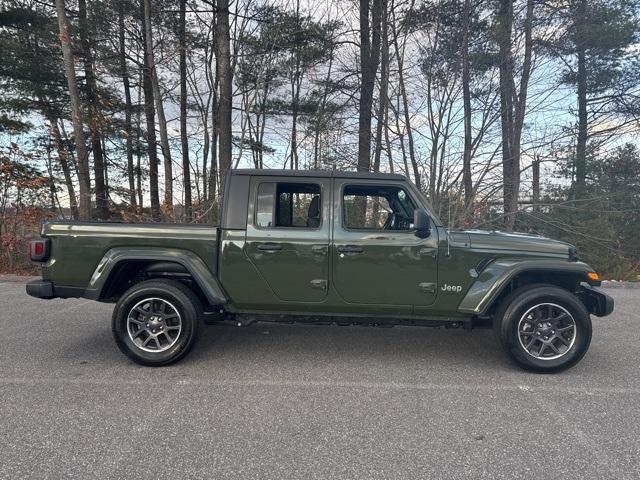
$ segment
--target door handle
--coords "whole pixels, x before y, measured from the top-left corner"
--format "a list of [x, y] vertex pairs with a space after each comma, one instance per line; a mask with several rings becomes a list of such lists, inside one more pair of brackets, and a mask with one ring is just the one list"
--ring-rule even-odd
[[337, 251], [342, 254], [348, 254], [353, 255], [363, 253], [364, 251], [362, 247], [355, 245], [344, 245], [339, 247], [338, 246]]
[[314, 279], [310, 281], [310, 287], [322, 290], [326, 290], [327, 286], [327, 280], [323, 279]]
[[262, 243], [257, 246], [258, 250], [265, 252], [272, 253], [274, 253], [282, 250], [282, 245], [277, 243]]
[[424, 247], [419, 250], [419, 254], [422, 256], [431, 256], [432, 258], [436, 258], [437, 256], [437, 248], [434, 248]]
[[327, 254], [328, 247], [325, 245], [313, 245], [312, 248], [312, 253], [314, 254], [323, 256]]
[[423, 282], [418, 284], [419, 289], [423, 292], [430, 293], [436, 293], [436, 284], [434, 283]]

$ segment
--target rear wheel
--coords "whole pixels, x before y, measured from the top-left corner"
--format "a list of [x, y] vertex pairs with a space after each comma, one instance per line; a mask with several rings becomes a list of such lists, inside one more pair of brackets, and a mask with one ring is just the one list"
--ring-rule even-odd
[[519, 365], [528, 370], [539, 372], [557, 372], [569, 368], [582, 359], [591, 343], [592, 328], [589, 313], [579, 299], [564, 289], [550, 285], [529, 285], [516, 290], [505, 298], [496, 313], [494, 321], [494, 332], [497, 340], [507, 354]]
[[113, 312], [112, 329], [115, 340], [120, 350], [135, 362], [149, 366], [159, 366], [171, 364], [186, 355], [193, 345], [197, 337], [199, 314], [203, 309], [197, 297], [189, 288], [178, 282], [169, 280], [148, 280], [133, 286], [118, 301]]

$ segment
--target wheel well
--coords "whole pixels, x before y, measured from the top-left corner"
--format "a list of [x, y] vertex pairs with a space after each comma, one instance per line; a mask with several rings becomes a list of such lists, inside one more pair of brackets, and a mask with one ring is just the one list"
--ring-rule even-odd
[[487, 312], [487, 316], [492, 316], [505, 297], [515, 290], [523, 286], [530, 284], [542, 284], [553, 285], [564, 289], [572, 293], [576, 293], [578, 291], [582, 277], [574, 272], [550, 271], [537, 271], [533, 270], [521, 272], [515, 275], [501, 291], [497, 297], [493, 301], [491, 306]]
[[106, 302], [115, 302], [125, 292], [134, 285], [143, 281], [151, 279], [169, 279], [178, 281], [188, 287], [197, 295], [203, 306], [205, 306], [209, 303], [204, 293], [187, 268], [177, 262], [153, 260], [125, 260], [116, 264], [111, 271], [103, 287], [99, 300]]

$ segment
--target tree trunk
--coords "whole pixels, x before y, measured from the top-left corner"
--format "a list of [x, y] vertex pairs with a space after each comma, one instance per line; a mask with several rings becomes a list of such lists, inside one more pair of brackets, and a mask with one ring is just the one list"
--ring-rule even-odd
[[394, 43], [398, 65], [398, 78], [399, 86], [403, 107], [405, 129], [407, 133], [409, 156], [414, 176], [414, 182], [417, 188], [421, 190], [421, 182], [419, 169], [415, 153], [413, 134], [411, 126], [411, 120], [409, 110], [407, 94], [404, 79], [404, 47], [400, 50], [398, 40], [398, 35], [394, 35]]
[[540, 212], [540, 161], [537, 156], [532, 163], [532, 199], [534, 206], [533, 205], [534, 212]]
[[575, 21], [576, 23], [576, 38], [575, 42], [577, 55], [577, 90], [578, 112], [578, 130], [575, 159], [575, 173], [574, 190], [573, 194], [574, 198], [579, 199], [583, 197], [586, 183], [586, 153], [588, 133], [587, 100], [587, 76], [586, 61], [585, 38], [588, 34], [585, 31], [584, 20], [587, 14], [587, 0], [579, 0]]
[[217, 20], [216, 42], [217, 46], [217, 54], [216, 58], [218, 83], [220, 88], [218, 107], [217, 123], [216, 127], [219, 133], [219, 173], [221, 181], [220, 195], [223, 195], [224, 179], [227, 172], [231, 167], [232, 147], [232, 76], [230, 61], [229, 7], [229, 0], [217, 0], [217, 10], [216, 14]]
[[464, 137], [463, 166], [463, 179], [465, 206], [465, 221], [470, 220], [473, 200], [473, 189], [471, 167], [472, 141], [472, 132], [470, 78], [469, 40], [471, 17], [471, 0], [465, 0], [463, 12], [462, 62], [463, 103]]
[[147, 67], [150, 71], [150, 77], [154, 100], [158, 118], [158, 129], [160, 133], [161, 142], [161, 146], [164, 162], [164, 203], [172, 211], [173, 201], [173, 183], [172, 162], [167, 130], [167, 123], [161, 94], [159, 84], [153, 49], [153, 41], [151, 15], [151, 0], [143, 0], [144, 8], [145, 30], [144, 28], [146, 54], [145, 55]]
[[296, 59], [296, 63], [295, 70], [291, 85], [292, 89], [291, 93], [292, 95], [292, 118], [291, 141], [291, 169], [298, 169], [297, 133], [298, 123], [298, 114], [300, 91], [300, 72], [299, 59]]
[[63, 174], [69, 198], [69, 203], [73, 218], [77, 219], [79, 215], [77, 200], [67, 153], [58, 124], [58, 119], [52, 116], [48, 116], [48, 120], [50, 124], [51, 134], [58, 153], [58, 158]]
[[[135, 168], [136, 176], [136, 188], [138, 203], [138, 210], [141, 215], [144, 209], [142, 186], [142, 167], [141, 163], [142, 159], [141, 139], [142, 131], [141, 110], [139, 107], [142, 103], [142, 88], [144, 81], [144, 67], [142, 66], [138, 72], [137, 104], [136, 113], [136, 170]], [[138, 53], [137, 64], [141, 66], [141, 64]]]
[[[360, 24], [360, 62], [361, 80], [359, 106], [358, 156], [357, 171], [369, 171], [371, 167], [370, 149], [371, 145], [371, 129], [373, 98], [376, 74], [379, 61], [381, 39], [380, 28], [382, 13], [382, 0], [364, 0], [360, 0], [359, 20]], [[371, 9], [368, 3], [372, 1]], [[371, 11], [371, 24], [369, 17]]]
[[192, 199], [190, 170], [189, 149], [187, 133], [187, 83], [186, 60], [186, 0], [180, 0], [179, 27], [178, 34], [179, 38], [180, 60], [179, 58], [180, 68], [180, 128], [184, 186], [184, 206], [186, 221], [192, 221]]
[[513, 4], [511, 0], [500, 0], [498, 15], [498, 35], [500, 67], [499, 69], [500, 75], [501, 118], [502, 142], [503, 186], [504, 228], [508, 231], [513, 230], [517, 208], [517, 203], [516, 176], [519, 176], [519, 167], [516, 171], [513, 140], [514, 134], [513, 101], [515, 96], [513, 70], [513, 59], [511, 49], [511, 42], [513, 18]]
[[94, 163], [94, 186], [96, 202], [96, 211], [98, 218], [106, 220], [109, 216], [108, 201], [104, 174], [105, 164], [102, 143], [102, 135], [100, 126], [96, 79], [94, 70], [91, 43], [89, 39], [89, 30], [87, 14], [86, 0], [78, 0], [78, 12], [80, 43], [82, 52], [85, 77], [84, 87], [87, 105], [89, 127]]
[[373, 170], [375, 172], [379, 172], [381, 160], [383, 131], [387, 131], [386, 119], [388, 108], [388, 88], [389, 66], [389, 47], [388, 24], [388, 5], [387, 0], [382, 0], [382, 20], [381, 61], [380, 70], [381, 72], [379, 98], [379, 103], [377, 113], [377, 120], [375, 140]]
[[210, 153], [211, 157], [210, 161], [209, 182], [209, 186], [208, 190], [209, 194], [209, 198], [212, 202], [216, 200], [218, 176], [218, 147], [219, 131], [217, 126], [218, 124], [218, 102], [217, 87], [219, 83], [217, 80], [214, 84], [214, 89], [211, 108], [212, 120], [213, 124], [211, 130]]
[[149, 51], [148, 42], [150, 35], [149, 15], [150, 9], [150, 0], [144, 0], [143, 28], [145, 32], [149, 31], [149, 34], [145, 33], [145, 41], [143, 42], [144, 56], [144, 61], [143, 84], [146, 123], [147, 131], [146, 133], [147, 139], [149, 166], [150, 200], [151, 206], [151, 214], [154, 221], [159, 221], [161, 217], [158, 182], [158, 167], [157, 148], [155, 128], [155, 113], [153, 83], [152, 55]]
[[88, 167], [88, 159], [84, 134], [80, 99], [75, 72], [74, 58], [72, 52], [71, 43], [70, 28], [68, 20], [66, 16], [64, 0], [55, 0], [58, 19], [59, 33], [59, 37], [63, 54], [64, 66], [68, 87], [70, 99], [71, 115], [73, 124], [75, 145], [77, 159], [79, 178], [79, 218], [83, 220], [89, 219], [91, 215], [90, 181]]
[[124, 20], [125, 16], [125, 7], [124, 0], [120, 0], [118, 7], [118, 18], [120, 58], [119, 57], [120, 73], [122, 78], [125, 98], [125, 126], [127, 165], [127, 176], [129, 188], [129, 200], [133, 211], [137, 210], [137, 204], [135, 182], [133, 154], [132, 110], [132, 105], [130, 81], [128, 73], [126, 58], [126, 49], [125, 26]]

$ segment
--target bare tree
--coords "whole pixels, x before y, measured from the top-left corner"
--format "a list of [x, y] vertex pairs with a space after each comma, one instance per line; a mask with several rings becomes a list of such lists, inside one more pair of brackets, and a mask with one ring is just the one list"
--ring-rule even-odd
[[471, 164], [472, 144], [472, 121], [470, 81], [469, 37], [470, 33], [472, 9], [471, 8], [471, 0], [464, 0], [463, 15], [462, 59], [463, 110], [464, 122], [464, 140], [463, 163], [463, 180], [465, 203], [465, 214], [469, 215], [471, 205], [473, 201], [473, 190]]
[[125, 135], [127, 163], [127, 175], [129, 190], [129, 200], [132, 208], [136, 210], [137, 206], [134, 170], [133, 151], [132, 110], [131, 88], [127, 64], [126, 37], [125, 24], [125, 0], [118, 1], [118, 23], [119, 45], [119, 58], [120, 74], [122, 78], [125, 100]]
[[216, 57], [217, 75], [220, 91], [219, 100], [217, 106], [217, 127], [219, 134], [219, 173], [221, 180], [231, 167], [232, 145], [232, 74], [230, 58], [229, 8], [229, 0], [217, 0], [216, 25], [216, 37], [217, 53]]
[[88, 120], [94, 163], [94, 184], [96, 203], [96, 211], [98, 218], [105, 219], [109, 216], [107, 192], [105, 182], [105, 163], [102, 142], [102, 136], [99, 117], [100, 115], [98, 102], [96, 78], [94, 70], [94, 63], [91, 43], [89, 39], [89, 28], [88, 24], [86, 0], [78, 0], [78, 8], [79, 30], [85, 77], [84, 87], [88, 114]]
[[180, 10], [179, 15], [178, 38], [179, 42], [180, 98], [180, 128], [182, 155], [184, 190], [184, 202], [185, 216], [188, 222], [192, 220], [192, 197], [190, 171], [191, 167], [189, 157], [189, 146], [187, 132], [187, 74], [186, 51], [186, 0], [180, 0], [179, 5]]
[[152, 46], [151, 36], [150, 13], [151, 6], [149, 0], [143, 0], [143, 31], [144, 39], [143, 44], [144, 54], [143, 83], [145, 112], [147, 132], [146, 131], [149, 165], [150, 200], [151, 204], [151, 215], [154, 220], [159, 221], [161, 216], [159, 197], [158, 180], [158, 167], [157, 148], [155, 128], [155, 114], [153, 80], [153, 54], [149, 47]]
[[88, 167], [88, 160], [84, 133], [81, 107], [71, 43], [70, 28], [68, 19], [66, 15], [64, 0], [55, 0], [58, 23], [60, 33], [59, 37], [63, 54], [65, 74], [69, 92], [72, 120], [74, 131], [74, 136], [79, 177], [79, 218], [85, 220], [91, 218], [90, 181]]
[[533, 0], [527, 0], [526, 16], [524, 26], [525, 45], [523, 65], [521, 74], [519, 91], [515, 91], [514, 62], [512, 50], [512, 40], [514, 15], [513, 4], [512, 0], [500, 0], [499, 8], [497, 14], [497, 38], [499, 46], [502, 141], [503, 165], [503, 188], [504, 228], [508, 231], [513, 230], [518, 204], [520, 181], [521, 134], [524, 123], [528, 86], [531, 71], [533, 7]]
[[144, 31], [146, 54], [146, 61], [149, 72], [155, 105], [158, 117], [158, 129], [160, 133], [161, 143], [161, 147], [164, 163], [164, 204], [171, 208], [173, 205], [173, 172], [171, 155], [167, 129], [167, 122], [164, 110], [162, 95], [160, 89], [158, 76], [153, 47], [153, 32], [152, 25], [151, 4], [150, 0], [143, 0], [144, 10], [145, 27]]
[[359, 14], [360, 32], [360, 67], [361, 81], [359, 107], [358, 152], [357, 170], [362, 171], [369, 171], [371, 167], [371, 132], [373, 97], [377, 69], [379, 62], [381, 43], [381, 36], [382, 0], [360, 0]]

